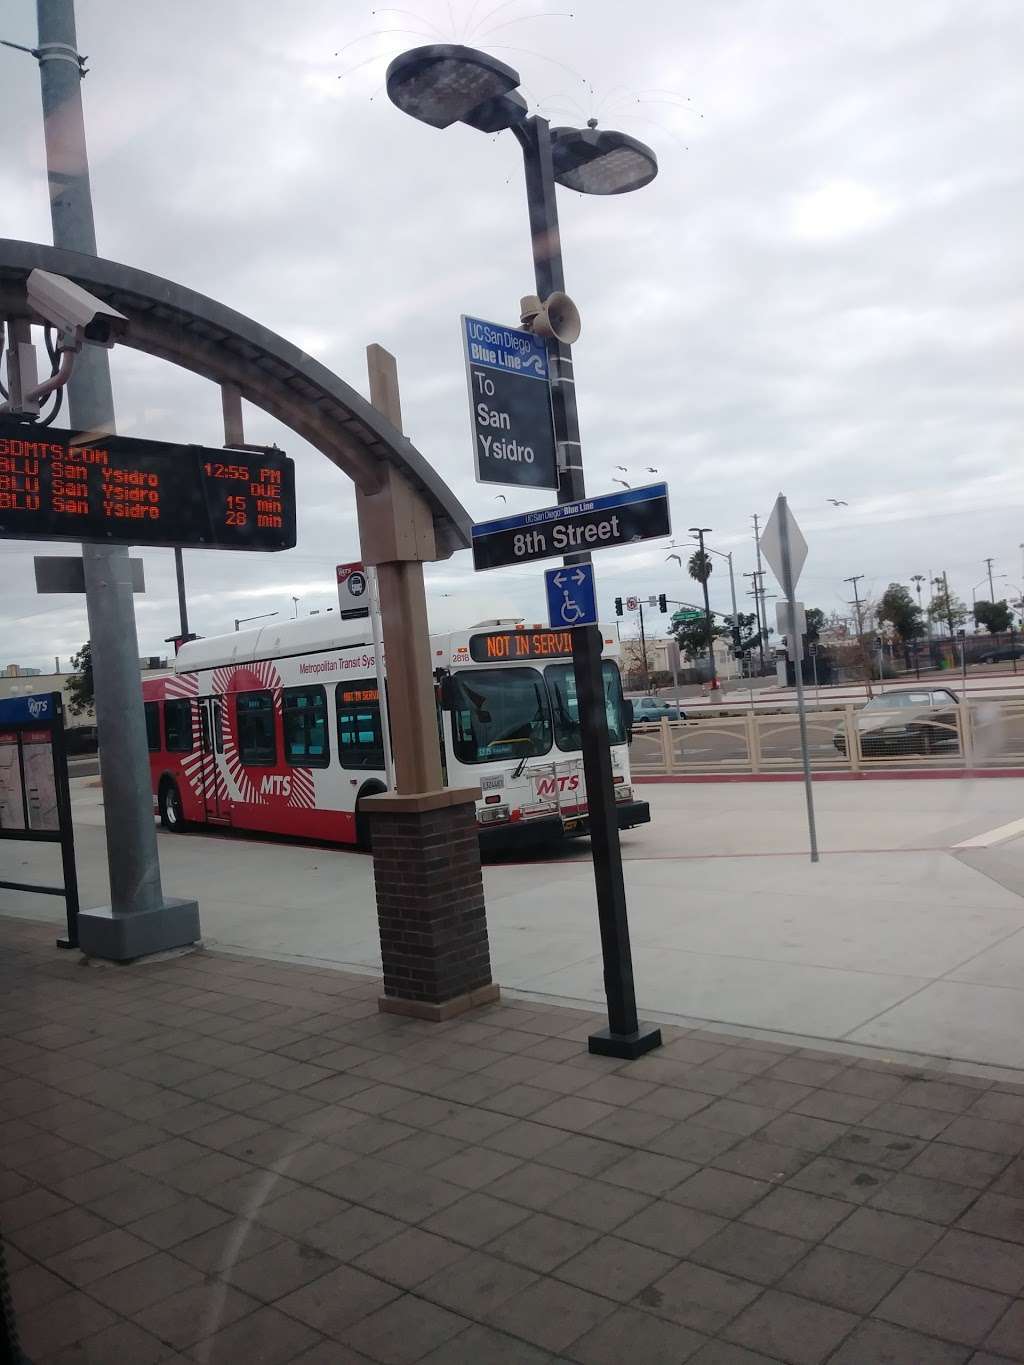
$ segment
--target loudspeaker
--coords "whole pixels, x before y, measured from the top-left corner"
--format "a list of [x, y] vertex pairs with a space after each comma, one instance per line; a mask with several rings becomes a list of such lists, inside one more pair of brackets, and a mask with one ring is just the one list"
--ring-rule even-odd
[[537, 296], [526, 296], [521, 299], [521, 318], [523, 326], [536, 335], [555, 339], [565, 344], [573, 344], [581, 333], [581, 321], [579, 311], [570, 297], [562, 291], [555, 291], [542, 304]]

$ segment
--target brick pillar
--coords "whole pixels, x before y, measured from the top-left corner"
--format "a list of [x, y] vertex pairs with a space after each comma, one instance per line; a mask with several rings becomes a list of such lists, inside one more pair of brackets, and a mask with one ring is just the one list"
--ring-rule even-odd
[[385, 992], [379, 1003], [381, 1010], [440, 1021], [499, 998], [499, 988], [492, 980], [474, 799], [477, 791], [447, 790], [417, 795], [384, 794], [366, 799], [365, 806], [371, 817], [375, 884]]

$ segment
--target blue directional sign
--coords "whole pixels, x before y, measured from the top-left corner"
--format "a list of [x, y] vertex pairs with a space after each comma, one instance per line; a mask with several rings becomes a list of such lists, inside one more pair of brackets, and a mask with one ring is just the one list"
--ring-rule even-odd
[[544, 340], [526, 331], [463, 315], [462, 322], [472, 422], [476, 479], [483, 483], [557, 489], [558, 477], [549, 383], [548, 353]]
[[497, 519], [472, 525], [472, 548], [475, 571], [492, 569], [575, 552], [610, 548], [669, 535], [671, 527], [667, 484], [660, 483]]
[[565, 565], [545, 572], [545, 583], [548, 605], [549, 623], [552, 629], [563, 629], [598, 624], [598, 619], [593, 566], [589, 564]]

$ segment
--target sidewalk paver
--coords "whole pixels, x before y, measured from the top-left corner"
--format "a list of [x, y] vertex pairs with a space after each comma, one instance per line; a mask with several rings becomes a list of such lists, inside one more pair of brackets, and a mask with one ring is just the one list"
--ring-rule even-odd
[[200, 951], [127, 967], [89, 964], [56, 950], [46, 926], [0, 917], [0, 1218], [23, 1345], [34, 1365], [239, 1365], [684, 1365], [980, 1365], [1024, 1359], [1024, 1074], [807, 1047], [734, 1031], [665, 1027], [665, 1049], [634, 1064], [589, 1056], [585, 1041], [597, 1015], [510, 1000], [440, 1026], [378, 1013], [376, 978]]

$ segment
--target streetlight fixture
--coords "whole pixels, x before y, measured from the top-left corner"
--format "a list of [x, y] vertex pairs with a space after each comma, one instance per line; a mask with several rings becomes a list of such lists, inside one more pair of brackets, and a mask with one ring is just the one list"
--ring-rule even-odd
[[[390, 63], [386, 75], [387, 96], [406, 114], [439, 129], [459, 121], [488, 133], [510, 129], [522, 147], [533, 252], [536, 296], [542, 306], [564, 287], [555, 183], [585, 194], [606, 195], [627, 193], [649, 183], [657, 173], [657, 157], [647, 146], [619, 132], [597, 129], [596, 120], [589, 120], [586, 129], [550, 128], [547, 119], [528, 113], [525, 101], [518, 93], [519, 73], [484, 52], [459, 45], [429, 45], [404, 52]], [[592, 1052], [632, 1059], [661, 1044], [660, 1029], [638, 1022], [604, 696], [601, 632], [595, 628], [573, 630], [573, 659], [580, 713], [583, 756], [610, 1027], [592, 1034], [587, 1042]], [[558, 457], [560, 506], [586, 497], [570, 345], [553, 336], [547, 340], [550, 361], [552, 412]], [[566, 556], [567, 564], [590, 561], [589, 551]]]
[[732, 619], [734, 643], [738, 649], [739, 638], [738, 633], [739, 626], [733, 563], [733, 552], [721, 552], [709, 546], [705, 546], [706, 551], [726, 560], [728, 564], [732, 610]]
[[246, 624], [250, 622], [262, 619], [267, 619], [272, 617], [276, 617], [279, 613], [275, 612], [260, 614], [244, 618], [234, 618], [234, 631], [238, 632], [241, 624]]

